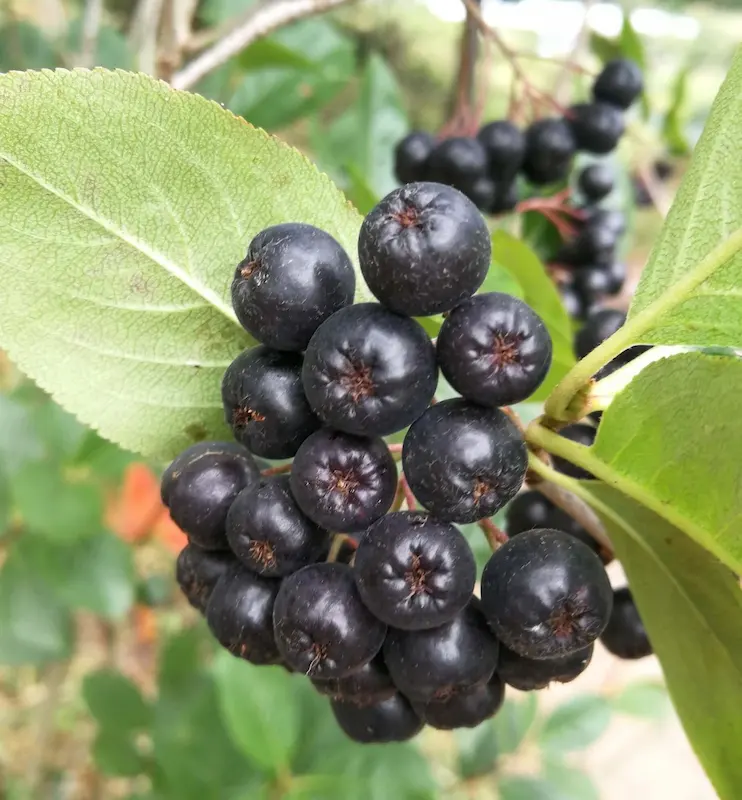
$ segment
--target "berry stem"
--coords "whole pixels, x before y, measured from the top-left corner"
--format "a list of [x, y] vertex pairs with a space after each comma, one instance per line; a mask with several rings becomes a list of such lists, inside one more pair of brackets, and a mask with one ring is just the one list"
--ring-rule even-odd
[[[459, 133], [470, 133], [473, 125], [473, 106], [477, 58], [478, 54], [478, 26], [471, 14], [467, 11], [460, 47], [459, 64], [457, 77], [450, 105], [450, 119], [441, 132], [445, 137]], [[474, 0], [478, 5], [482, 0]]]
[[345, 539], [346, 538], [344, 534], [334, 534], [332, 542], [329, 552], [326, 559], [327, 563], [331, 563], [335, 562]]
[[405, 503], [410, 511], [416, 510], [416, 500], [407, 480], [406, 476], [402, 473], [399, 479], [399, 487], [400, 487], [404, 497]]
[[266, 477], [271, 476], [289, 473], [292, 468], [292, 464], [290, 463], [280, 465], [278, 466], [269, 468], [261, 471], [261, 475]]
[[490, 519], [484, 519], [477, 522], [478, 525], [484, 533], [490, 547], [492, 551], [498, 550], [499, 546], [507, 542], [510, 537]]

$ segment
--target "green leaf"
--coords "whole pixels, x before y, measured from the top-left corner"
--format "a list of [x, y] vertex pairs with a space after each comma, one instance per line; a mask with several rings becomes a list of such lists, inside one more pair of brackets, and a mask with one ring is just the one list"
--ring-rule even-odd
[[124, 733], [111, 729], [104, 729], [98, 731], [92, 747], [92, 752], [97, 768], [104, 774], [113, 776], [132, 777], [140, 774], [146, 770], [146, 763], [132, 739]]
[[26, 556], [21, 542], [13, 547], [0, 573], [0, 663], [9, 665], [38, 664], [67, 657], [71, 651], [73, 631], [71, 618], [68, 611], [59, 601], [45, 581], [38, 575]]
[[203, 625], [185, 629], [170, 636], [163, 643], [159, 659], [158, 685], [161, 693], [171, 694], [176, 697], [185, 691], [185, 687], [197, 677], [202, 667], [204, 644], [206, 636]]
[[289, 46], [274, 38], [263, 38], [254, 42], [238, 56], [237, 61], [244, 70], [253, 70], [268, 67], [288, 67], [303, 70], [314, 70], [317, 64], [300, 51]]
[[380, 198], [371, 187], [366, 177], [358, 166], [352, 163], [344, 165], [348, 180], [348, 184], [345, 188], [345, 193], [349, 200], [360, 213], [364, 215], [368, 214], [377, 204]]
[[40, 29], [28, 22], [22, 21], [10, 21], [6, 18], [0, 28], [0, 72], [15, 70], [51, 68], [59, 64], [59, 57]]
[[12, 490], [16, 507], [22, 518], [23, 524], [35, 533], [58, 542], [70, 542], [88, 537], [98, 532], [102, 523], [103, 508], [100, 492], [92, 485], [65, 481], [58, 468], [46, 462], [25, 464], [12, 478]]
[[499, 796], [500, 800], [554, 800], [554, 796], [551, 794], [552, 788], [549, 783], [535, 778], [516, 776], [505, 776], [498, 781]]
[[15, 399], [0, 394], [0, 457], [3, 461], [7, 474], [10, 475], [30, 460], [39, 459], [45, 455], [45, 449], [32, 422], [29, 412], [24, 406]]
[[[96, 41], [96, 50], [94, 58], [94, 65], [111, 69], [132, 69], [135, 64], [135, 58], [128, 44], [126, 37], [114, 28], [105, 25], [100, 27]], [[83, 22], [82, 17], [71, 20], [67, 34], [67, 51], [71, 53], [79, 53], [81, 49]], [[41, 66], [50, 67], [52, 63], [47, 63]]]
[[620, 561], [625, 570], [635, 599], [656, 653], [662, 665], [669, 692], [690, 741], [722, 800], [737, 800], [742, 782], [742, 763], [738, 757], [742, 744], [742, 618], [742, 595], [735, 576], [710, 554], [666, 521], [613, 488], [597, 482], [585, 482], [582, 496], [592, 503], [606, 525]]
[[538, 708], [536, 693], [530, 693], [517, 700], [508, 699], [490, 723], [499, 754], [505, 754], [514, 753], [521, 745], [534, 724]]
[[[634, 61], [645, 75], [648, 73], [648, 69], [644, 46], [642, 41], [632, 24], [630, 12], [624, 11], [623, 24], [619, 39], [619, 47], [621, 55]], [[645, 120], [649, 119], [650, 113], [650, 109], [646, 91], [642, 92], [640, 100], [642, 108], [642, 115]]]
[[553, 346], [553, 359], [551, 368], [543, 384], [531, 399], [535, 400], [547, 397], [551, 390], [575, 363], [572, 347], [571, 323], [552, 280], [547, 274], [543, 265], [529, 246], [502, 230], [496, 230], [492, 236], [492, 258], [515, 277], [522, 288], [525, 301], [540, 315], [551, 335]]
[[337, 772], [347, 781], [345, 799], [350, 800], [434, 800], [440, 796], [428, 763], [414, 746], [407, 744], [390, 744], [357, 747], [340, 761], [332, 761], [332, 754], [328, 754], [331, 765], [335, 766]]
[[293, 698], [294, 679], [280, 667], [260, 668], [222, 652], [216, 661], [215, 673], [219, 694], [221, 713], [233, 739], [247, 757], [260, 767], [276, 774], [287, 768], [296, 749], [300, 724], [298, 710]]
[[119, 673], [109, 669], [102, 669], [86, 676], [83, 685], [83, 695], [92, 714], [102, 728], [121, 733], [136, 731], [147, 728], [151, 719], [151, 710], [138, 689], [130, 680]]
[[652, 719], [659, 719], [666, 715], [669, 709], [669, 700], [666, 687], [661, 683], [654, 681], [643, 681], [632, 683], [625, 687], [615, 696], [611, 698], [611, 705], [615, 711], [639, 717], [644, 717]]
[[545, 721], [540, 737], [540, 742], [544, 748], [551, 751], [566, 752], [582, 749], [596, 741], [606, 730], [610, 721], [610, 706], [605, 698], [595, 695], [581, 695], [559, 706]]
[[600, 794], [592, 779], [583, 771], [547, 758], [543, 770], [543, 779], [549, 787], [550, 793], [550, 800], [600, 800]]
[[200, 18], [206, 23], [210, 25], [216, 25], [239, 16], [256, 4], [259, 0], [204, 0], [199, 5], [198, 13]]
[[742, 360], [733, 357], [711, 356], [699, 353], [685, 353], [651, 363], [615, 397], [603, 417], [587, 469], [649, 507], [685, 532], [740, 574], [742, 570], [742, 503], [739, 496], [742, 483], [742, 427], [739, 423], [738, 405], [742, 389]]
[[72, 461], [73, 466], [83, 466], [89, 469], [95, 477], [111, 481], [120, 482], [127, 467], [137, 459], [136, 455], [102, 438], [97, 432], [89, 430], [82, 441]]
[[[230, 277], [251, 238], [265, 226], [297, 219], [328, 230], [354, 255], [361, 220], [340, 192], [298, 153], [200, 97], [175, 90], [142, 74], [70, 71], [0, 75], [0, 276], [0, 344], [17, 364], [77, 416], [123, 447], [166, 459], [194, 441], [226, 434], [220, 395], [221, 376], [227, 364], [251, 341], [236, 322], [229, 300]], [[54, 137], [37, 120], [54, 117]], [[43, 263], [55, 265], [53, 270], [39, 270]]]
[[9, 524], [11, 517], [12, 506], [10, 486], [5, 470], [4, 464], [0, 461], [0, 539], [3, 536]]
[[662, 123], [662, 136], [670, 152], [675, 155], [682, 156], [688, 155], [691, 151], [691, 147], [684, 129], [686, 122], [684, 118], [687, 92], [687, 83], [691, 68], [689, 65], [680, 69], [675, 78], [671, 92], [671, 103]]
[[623, 332], [633, 340], [656, 344], [716, 345], [738, 347], [742, 345], [742, 316], [739, 312], [742, 275], [742, 160], [738, 158], [739, 119], [742, 115], [742, 51], [740, 49], [717, 96], [690, 165], [640, 280], [630, 309], [629, 320]]

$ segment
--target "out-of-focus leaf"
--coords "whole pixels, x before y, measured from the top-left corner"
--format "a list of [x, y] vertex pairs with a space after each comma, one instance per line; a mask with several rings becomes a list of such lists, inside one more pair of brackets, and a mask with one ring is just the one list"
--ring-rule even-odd
[[670, 105], [663, 121], [662, 128], [662, 134], [669, 151], [674, 155], [681, 156], [688, 155], [692, 150], [685, 129], [686, 121], [685, 117], [686, 109], [687, 85], [691, 67], [686, 66], [680, 69], [675, 77], [672, 88]]
[[6, 20], [0, 28], [0, 72], [6, 72], [12, 70], [24, 70], [48, 68], [53, 68], [60, 65], [59, 57], [50, 43], [39, 28], [26, 21], [10, 21]]
[[544, 748], [552, 751], [565, 752], [585, 748], [599, 738], [607, 728], [610, 721], [610, 707], [605, 698], [595, 695], [581, 695], [559, 706], [546, 720], [540, 736], [540, 742]]
[[147, 763], [139, 752], [133, 739], [125, 733], [107, 728], [99, 730], [92, 746], [92, 752], [97, 768], [104, 774], [112, 776], [133, 777], [145, 771]]
[[109, 669], [102, 669], [86, 676], [83, 685], [83, 695], [90, 711], [101, 727], [119, 733], [131, 732], [147, 728], [151, 719], [151, 709], [136, 686], [127, 678], [121, 674]]
[[655, 681], [633, 682], [621, 690], [619, 694], [611, 698], [611, 704], [615, 711], [639, 717], [658, 719], [666, 715], [671, 706], [667, 690], [663, 684]]

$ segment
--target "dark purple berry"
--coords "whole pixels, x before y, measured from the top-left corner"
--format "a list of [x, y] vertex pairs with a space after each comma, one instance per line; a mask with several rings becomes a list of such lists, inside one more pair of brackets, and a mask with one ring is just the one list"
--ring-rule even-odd
[[489, 175], [498, 181], [511, 181], [519, 170], [524, 160], [526, 147], [526, 139], [524, 133], [512, 123], [506, 120], [498, 120], [481, 127], [477, 137], [487, 152]]
[[597, 311], [587, 318], [584, 325], [576, 335], [574, 346], [575, 354], [579, 360], [584, 358], [597, 347], [620, 329], [626, 321], [626, 314], [620, 310], [605, 308]]
[[463, 535], [451, 525], [417, 512], [397, 512], [384, 516], [370, 527], [359, 543], [354, 564], [356, 582], [364, 603], [379, 619], [396, 628], [410, 630], [433, 628], [451, 620], [469, 603], [476, 579], [476, 564], [472, 551]]
[[206, 619], [211, 631], [219, 643], [234, 655], [256, 664], [275, 664], [281, 660], [273, 632], [273, 609], [280, 585], [280, 581], [259, 576], [238, 563], [221, 577], [212, 591], [206, 610]]
[[516, 427], [502, 411], [478, 406], [460, 398], [440, 402], [429, 408], [411, 427], [405, 437], [403, 448], [404, 471], [414, 495], [431, 513], [443, 520], [464, 523], [483, 519], [494, 514], [516, 495], [523, 482], [527, 465], [527, 455], [523, 437]]
[[592, 313], [599, 308], [599, 301], [607, 295], [612, 285], [610, 276], [604, 268], [597, 266], [582, 267], [574, 276], [574, 288], [580, 294], [583, 304], [588, 310], [588, 314]]
[[488, 212], [494, 203], [497, 191], [497, 184], [493, 179], [486, 175], [478, 178], [469, 184], [462, 186], [460, 190], [467, 197], [483, 212]]
[[560, 296], [564, 307], [568, 315], [574, 319], [581, 319], [584, 314], [582, 299], [571, 284], [565, 284], [559, 287]]
[[226, 418], [236, 438], [252, 452], [265, 458], [280, 459], [293, 457], [301, 444], [309, 435], [320, 427], [320, 422], [311, 409], [304, 395], [301, 379], [303, 359], [299, 354], [277, 351], [261, 346], [246, 350], [238, 356], [226, 370], [222, 384], [222, 395]]
[[524, 302], [508, 294], [487, 293], [477, 295], [465, 301], [452, 310], [444, 321], [437, 339], [437, 354], [442, 373], [454, 389], [467, 399], [484, 406], [493, 407], [515, 404], [525, 400], [536, 391], [546, 377], [552, 358], [552, 343], [549, 333], [540, 317]]
[[315, 689], [321, 694], [326, 695], [334, 699], [359, 703], [376, 703], [390, 698], [398, 692], [395, 687], [381, 655], [377, 655], [374, 659], [346, 677], [325, 679], [312, 678], [311, 681]]
[[501, 646], [498, 667], [498, 675], [507, 684], [520, 691], [529, 691], [545, 689], [553, 682], [569, 683], [583, 673], [592, 659], [594, 645], [592, 643], [586, 648], [560, 658], [541, 660], [524, 658], [508, 648]]
[[386, 634], [386, 626], [366, 609], [358, 593], [350, 566], [334, 563], [320, 563], [307, 566], [283, 580], [274, 608], [274, 628], [278, 647], [285, 661], [296, 670], [317, 678], [340, 678], [349, 675], [369, 662], [380, 650]]
[[613, 168], [607, 163], [594, 163], [582, 169], [577, 178], [577, 185], [582, 195], [587, 201], [596, 203], [608, 196], [614, 190], [615, 180], [615, 176]]
[[608, 103], [622, 109], [628, 109], [643, 91], [643, 77], [639, 66], [634, 62], [628, 59], [617, 59], [607, 63], [597, 78], [593, 87], [593, 95], [597, 101]]
[[244, 488], [257, 484], [259, 477], [258, 469], [250, 453], [237, 443], [208, 441], [191, 446], [177, 457], [164, 472], [161, 483], [161, 497], [173, 520], [189, 537], [191, 541], [202, 549], [213, 550], [228, 550], [225, 529], [226, 518], [229, 508], [236, 497]]
[[487, 625], [475, 597], [452, 621], [431, 630], [405, 631], [390, 628], [383, 650], [385, 662], [395, 684], [401, 692], [414, 701], [446, 700], [460, 692], [488, 682], [492, 677], [497, 666], [499, 643]]
[[350, 739], [363, 744], [401, 742], [412, 738], [422, 729], [423, 723], [415, 713], [410, 704], [401, 694], [397, 693], [390, 698], [373, 703], [358, 703], [339, 700], [331, 700], [331, 707], [336, 720], [343, 731]]
[[312, 338], [306, 352], [302, 376], [304, 391], [311, 407], [327, 425], [352, 434], [372, 436], [384, 436], [403, 429], [421, 415], [433, 396], [437, 382], [437, 368], [434, 347], [424, 329], [414, 320], [394, 313], [375, 303], [353, 305], [338, 312], [321, 326]]
[[456, 189], [436, 183], [415, 183], [403, 187], [386, 196], [366, 217], [359, 236], [359, 256], [362, 273], [370, 290], [386, 306], [396, 312], [413, 316], [424, 316], [448, 311], [480, 287], [489, 269], [491, 252], [490, 236], [486, 223], [474, 204]]
[[606, 154], [614, 150], [625, 130], [625, 124], [621, 110], [609, 104], [596, 102], [594, 103], [582, 103], [574, 105], [569, 109], [569, 120], [578, 149], [597, 154]]
[[542, 529], [525, 532], [509, 540], [492, 555], [483, 572], [481, 590], [483, 612], [500, 640], [519, 655], [536, 660], [564, 657], [589, 646], [603, 631], [608, 622], [612, 604], [611, 586], [601, 561], [591, 549], [573, 537], [563, 532]]
[[531, 529], [548, 527], [549, 516], [554, 506], [544, 495], [537, 491], [525, 491], [519, 493], [508, 505], [505, 514], [507, 534], [512, 536]]
[[235, 565], [236, 560], [231, 553], [224, 551], [205, 551], [192, 544], [188, 544], [179, 554], [176, 563], [176, 580], [181, 590], [191, 606], [203, 613], [216, 583], [223, 574], [231, 567]]
[[514, 181], [507, 183], [500, 183], [496, 185], [493, 201], [488, 210], [492, 214], [501, 214], [512, 211], [516, 208], [519, 198], [517, 185]]
[[349, 533], [362, 531], [388, 511], [394, 499], [397, 483], [397, 467], [385, 442], [379, 437], [369, 438], [356, 436], [329, 429], [322, 429], [312, 435], [303, 443], [293, 461], [291, 476], [291, 488], [296, 501], [307, 516], [329, 530]]
[[[598, 430], [593, 426], [582, 423], [573, 423], [566, 426], [559, 431], [559, 435], [575, 443], [588, 447], [592, 445], [595, 439]], [[592, 474], [581, 467], [577, 466], [560, 456], [552, 456], [553, 468], [564, 474], [574, 478], [583, 479], [589, 479], [593, 478]]]
[[614, 591], [613, 607], [608, 624], [601, 637], [601, 641], [608, 651], [619, 658], [632, 660], [642, 658], [653, 654], [653, 649], [631, 593], [629, 589], [625, 587]]
[[531, 124], [526, 132], [526, 151], [522, 170], [531, 184], [540, 185], [553, 183], [564, 180], [569, 173], [577, 147], [571, 127], [566, 120], [552, 118], [539, 120]]
[[435, 137], [429, 133], [421, 131], [416, 131], [409, 134], [399, 142], [395, 150], [395, 174], [398, 181], [403, 184], [426, 180], [428, 172], [428, 162], [435, 145]]
[[237, 267], [231, 289], [232, 303], [240, 324], [260, 342], [276, 350], [303, 351], [313, 333], [321, 323], [337, 310], [352, 303], [355, 290], [355, 274], [352, 262], [339, 243], [329, 234], [310, 225], [297, 223], [286, 223], [266, 228], [251, 241], [245, 258]]
[[279, 577], [287, 575], [323, 557], [328, 550], [329, 536], [326, 532], [302, 513], [290, 491], [288, 476], [275, 476], [263, 480], [258, 487], [252, 487], [240, 493], [232, 505], [227, 518], [227, 537], [232, 550], [245, 566], [257, 573], [267, 577]]
[[463, 191], [475, 181], [481, 177], [486, 176], [488, 169], [488, 162], [487, 153], [481, 142], [476, 139], [465, 137], [454, 137], [440, 142], [434, 149], [428, 161], [428, 178], [433, 181], [451, 186]]
[[473, 728], [495, 715], [502, 705], [505, 694], [505, 686], [496, 673], [490, 681], [459, 692], [446, 699], [439, 700], [433, 699], [426, 703], [413, 703], [413, 707], [425, 724], [440, 730], [451, 730], [459, 728]]
[[605, 270], [606, 274], [609, 278], [607, 290], [607, 294], [611, 296], [615, 296], [621, 293], [625, 284], [627, 277], [627, 269], [626, 264], [622, 261], [615, 259]]

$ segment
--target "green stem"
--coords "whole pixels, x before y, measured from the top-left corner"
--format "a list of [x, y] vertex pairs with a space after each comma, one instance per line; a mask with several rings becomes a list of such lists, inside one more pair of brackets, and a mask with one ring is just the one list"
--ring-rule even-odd
[[652, 326], [655, 321], [682, 301], [698, 286], [742, 249], [742, 227], [717, 246], [690, 272], [661, 294], [659, 298], [629, 320], [612, 336], [576, 364], [555, 388], [545, 404], [546, 415], [559, 421], [567, 421], [571, 418], [567, 411], [572, 400], [598, 370], [631, 345], [641, 342], [641, 338]]

